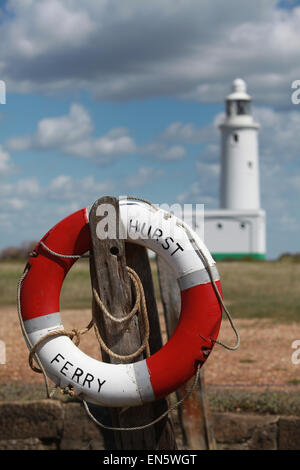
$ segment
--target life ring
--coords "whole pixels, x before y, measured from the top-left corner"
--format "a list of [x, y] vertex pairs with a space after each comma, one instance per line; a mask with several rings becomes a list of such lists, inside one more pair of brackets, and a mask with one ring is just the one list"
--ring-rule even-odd
[[[114, 364], [104, 363], [90, 357], [77, 348], [69, 337], [60, 335], [46, 339], [38, 346], [37, 353], [47, 375], [53, 382], [61, 387], [72, 386], [74, 390], [89, 402], [111, 407], [136, 406], [159, 399], [174, 391], [195, 374], [197, 365], [205, 362], [218, 336], [222, 313], [209, 273], [213, 273], [215, 283], [221, 295], [221, 284], [215, 263], [207, 248], [195, 232], [188, 228], [175, 217], [144, 202], [127, 199], [119, 202], [120, 216], [128, 241], [143, 245], [161, 255], [174, 270], [181, 292], [181, 314], [176, 330], [165, 345], [149, 358], [131, 364]], [[59, 258], [49, 253], [40, 242], [35, 249], [37, 256], [30, 258], [27, 265], [28, 273], [23, 281], [20, 296], [21, 314], [27, 335], [32, 345], [49, 332], [63, 329], [59, 311], [59, 300], [62, 284], [69, 270], [74, 263], [74, 259]], [[89, 208], [85, 208], [70, 215], [53, 227], [41, 240], [46, 246], [55, 252], [67, 255], [82, 254], [91, 249], [91, 239], [89, 227]], [[208, 271], [200, 251], [205, 254], [206, 261], [210, 267]]]

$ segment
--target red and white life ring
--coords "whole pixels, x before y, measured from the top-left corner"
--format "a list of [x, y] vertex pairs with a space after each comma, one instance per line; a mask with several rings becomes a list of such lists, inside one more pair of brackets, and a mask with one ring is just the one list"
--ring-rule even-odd
[[[220, 294], [221, 286], [217, 269], [214, 261], [201, 239], [174, 216], [143, 202], [127, 199], [119, 201], [120, 219], [125, 228], [127, 240], [143, 245], [161, 255], [173, 269], [181, 290], [181, 313], [177, 328], [167, 343], [157, 352], [145, 360], [128, 364], [109, 364], [98, 361], [86, 355], [66, 336], [56, 336], [45, 340], [38, 346], [37, 354], [48, 376], [53, 382], [62, 387], [70, 386], [87, 401], [106, 406], [135, 406], [161, 398], [175, 390], [195, 374], [197, 365], [205, 362], [218, 336], [221, 322], [221, 308], [204, 261], [199, 249], [205, 254]], [[31, 257], [27, 265], [28, 273], [23, 282], [20, 296], [22, 317], [28, 337], [32, 345], [50, 331], [63, 329], [59, 311], [59, 299], [63, 281], [75, 260], [62, 258], [51, 255], [40, 243], [36, 246], [37, 256]], [[53, 251], [67, 255], [82, 254], [91, 249], [91, 241], [89, 225], [89, 207], [71, 214], [56, 225], [40, 240]]]

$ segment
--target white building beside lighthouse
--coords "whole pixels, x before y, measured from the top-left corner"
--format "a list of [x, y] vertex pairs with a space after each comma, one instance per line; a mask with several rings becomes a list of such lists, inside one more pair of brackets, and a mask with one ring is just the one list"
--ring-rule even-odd
[[232, 85], [232, 92], [226, 97], [226, 115], [220, 126], [221, 138], [220, 204], [220, 209], [214, 210], [204, 210], [204, 234], [205, 242], [215, 259], [250, 257], [264, 259], [266, 251], [265, 236], [265, 211], [261, 209], [260, 204], [258, 137], [259, 125], [254, 121], [251, 111], [251, 98], [247, 93], [245, 80], [237, 78]]

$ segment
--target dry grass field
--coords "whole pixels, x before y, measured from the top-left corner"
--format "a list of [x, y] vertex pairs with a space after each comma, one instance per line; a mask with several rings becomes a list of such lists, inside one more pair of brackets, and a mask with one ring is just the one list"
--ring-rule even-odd
[[[300, 322], [300, 263], [284, 261], [252, 261], [238, 262], [218, 262], [217, 264], [221, 277], [225, 301], [230, 306], [230, 310], [235, 318], [243, 318], [252, 319], [259, 318], [270, 319], [275, 322], [285, 323]], [[73, 266], [64, 283], [61, 296], [61, 309], [75, 309], [90, 308], [91, 300], [91, 294], [88, 259], [79, 261]], [[16, 288], [17, 282], [25, 266], [25, 261], [8, 261], [0, 263], [0, 306], [15, 305], [16, 301]], [[159, 293], [155, 263], [151, 262], [157, 297], [159, 300]]]
[[[213, 390], [215, 401], [219, 403], [218, 390], [229, 389], [231, 400], [236, 390], [251, 390], [252, 393], [277, 390], [299, 395], [300, 387], [300, 365], [293, 364], [291, 360], [292, 350], [291, 346], [293, 341], [300, 338], [300, 263], [280, 261], [268, 262], [248, 262], [219, 262], [218, 266], [222, 281], [224, 297], [241, 334], [241, 345], [238, 351], [230, 352], [217, 345], [205, 366], [205, 374], [208, 390]], [[39, 391], [43, 388], [43, 381], [40, 375], [34, 373], [29, 369], [27, 360], [28, 352], [21, 333], [16, 311], [16, 284], [24, 268], [25, 262], [0, 262], [0, 340], [6, 341], [7, 353], [7, 365], [0, 365], [0, 400], [8, 397], [18, 397], [25, 393], [27, 387], [38, 387]], [[87, 260], [81, 260], [74, 265], [65, 282], [61, 297], [61, 307], [64, 324], [66, 328], [85, 326], [90, 320], [91, 292], [89, 274], [89, 265]], [[87, 353], [97, 358], [98, 345], [92, 331], [82, 341], [80, 347]], [[234, 337], [228, 322], [224, 319], [219, 337], [226, 342], [234, 342]], [[154, 262], [152, 262], [153, 277], [157, 295], [158, 305], [161, 312], [157, 275]], [[29, 396], [33, 397], [34, 389], [30, 388]], [[285, 395], [283, 402], [288, 403]]]

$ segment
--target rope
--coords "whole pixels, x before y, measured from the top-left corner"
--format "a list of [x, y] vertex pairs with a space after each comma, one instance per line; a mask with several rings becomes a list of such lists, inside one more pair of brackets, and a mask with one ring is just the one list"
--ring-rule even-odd
[[93, 294], [97, 304], [103, 313], [105, 315], [114, 322], [121, 323], [128, 321], [134, 316], [136, 312], [140, 312], [143, 328], [143, 335], [144, 337], [141, 345], [134, 353], [126, 355], [121, 355], [114, 352], [106, 345], [102, 338], [98, 328], [96, 328], [96, 336], [102, 348], [109, 356], [119, 360], [132, 360], [139, 356], [145, 348], [147, 357], [150, 357], [149, 339], [150, 333], [150, 329], [147, 311], [146, 301], [142, 283], [137, 273], [130, 267], [126, 266], [129, 276], [133, 283], [135, 290], [136, 297], [135, 304], [130, 312], [125, 317], [117, 318], [111, 315], [100, 298], [96, 289], [93, 287]]
[[227, 345], [223, 342], [218, 340], [211, 340], [228, 350], [236, 350], [239, 348], [240, 344], [240, 336], [235, 326], [232, 318], [230, 313], [223, 300], [222, 296], [221, 296], [214, 279], [213, 274], [205, 256], [202, 250], [199, 247], [199, 250], [201, 254], [205, 260], [207, 264], [206, 268], [207, 268], [212, 283], [217, 297], [222, 307], [222, 309], [225, 313], [235, 334], [236, 338], [236, 344], [233, 346]]
[[108, 430], [119, 431], [136, 431], [146, 429], [152, 426], [160, 421], [171, 412], [181, 405], [194, 391], [198, 383], [200, 375], [200, 364], [198, 364], [196, 373], [194, 381], [190, 390], [188, 390], [184, 397], [171, 406], [157, 418], [150, 422], [144, 425], [129, 427], [114, 427], [105, 425], [96, 419], [92, 414], [89, 409], [87, 402], [83, 400], [84, 407], [89, 417], [99, 426], [103, 428]]
[[40, 241], [39, 244], [43, 246], [44, 249], [54, 256], [69, 259], [73, 259], [86, 258], [84, 257], [89, 258], [89, 255], [66, 255], [58, 253], [50, 249], [44, 242]]
[[33, 363], [33, 358], [37, 350], [41, 343], [50, 338], [58, 336], [68, 336], [72, 340], [75, 338], [74, 342], [77, 347], [80, 343], [80, 336], [84, 334], [90, 330], [94, 323], [92, 319], [87, 327], [80, 330], [74, 329], [70, 331], [62, 330], [53, 331], [48, 333], [38, 340], [31, 349], [29, 355], [29, 364], [32, 370], [38, 373], [42, 373], [42, 370], [35, 367]]

